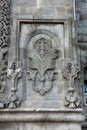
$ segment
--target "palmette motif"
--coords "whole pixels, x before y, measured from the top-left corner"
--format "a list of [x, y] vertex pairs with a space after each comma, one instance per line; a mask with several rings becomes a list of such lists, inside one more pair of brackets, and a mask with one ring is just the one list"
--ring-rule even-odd
[[[29, 62], [28, 75], [29, 73], [29, 79], [32, 80], [32, 86], [34, 90], [35, 91], [39, 93], [40, 95], [44, 95], [47, 92], [52, 88], [52, 81], [56, 78], [54, 78], [57, 73], [55, 69], [56, 61], [56, 60], [58, 57], [58, 50], [54, 48], [52, 48], [50, 44], [46, 39], [42, 38], [40, 39], [35, 43], [34, 48], [33, 50], [29, 50], [28, 54]], [[39, 84], [37, 87], [36, 83], [38, 80]], [[46, 81], [48, 85], [46, 87], [45, 83]]]

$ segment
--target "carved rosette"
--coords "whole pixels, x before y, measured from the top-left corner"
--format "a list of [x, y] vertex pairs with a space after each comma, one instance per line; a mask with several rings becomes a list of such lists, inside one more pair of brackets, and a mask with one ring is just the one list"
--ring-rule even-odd
[[11, 108], [15, 108], [19, 106], [20, 102], [20, 100], [17, 94], [17, 83], [18, 79], [23, 75], [21, 75], [22, 71], [21, 67], [21, 63], [18, 61], [16, 62], [15, 60], [9, 63], [11, 64], [8, 66], [7, 72], [7, 76], [10, 81], [11, 87], [10, 95], [9, 96], [7, 100], [7, 104], [6, 102], [7, 106], [7, 107]]
[[[55, 70], [56, 66], [55, 68], [57, 57], [58, 59], [58, 50], [56, 48], [52, 48], [52, 43], [46, 39], [45, 38], [41, 38], [37, 40], [33, 45], [33, 50], [29, 50], [28, 55], [29, 62], [28, 71], [29, 77], [28, 75], [29, 80], [33, 81], [32, 82], [32, 86], [34, 91], [39, 93], [41, 95], [45, 95], [50, 89], [51, 91], [52, 86], [52, 83], [55, 78], [55, 76], [57, 73], [56, 68]], [[47, 82], [47, 86], [46, 84]]]
[[79, 70], [80, 70], [78, 66], [77, 68], [77, 66], [72, 63], [74, 62], [68, 61], [70, 62], [66, 62], [64, 66], [63, 73], [63, 77], [67, 79], [68, 88], [65, 98], [65, 106], [69, 107], [67, 108], [73, 108], [71, 109], [78, 107], [80, 103], [79, 101], [79, 97], [77, 92], [75, 90], [74, 85], [74, 81], [77, 77]]
[[5, 94], [4, 89], [5, 91], [6, 76], [7, 62], [8, 47], [8, 43], [9, 29], [9, 11], [10, 7], [9, 7], [10, 5], [8, 0], [1, 0], [0, 3], [0, 108], [4, 108], [5, 102]]

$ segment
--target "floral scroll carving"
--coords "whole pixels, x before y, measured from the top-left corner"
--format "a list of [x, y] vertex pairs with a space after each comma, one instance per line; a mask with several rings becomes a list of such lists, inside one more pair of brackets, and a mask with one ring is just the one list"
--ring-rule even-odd
[[74, 81], [77, 77], [79, 71], [79, 67], [78, 67], [71, 62], [69, 61], [70, 62], [66, 62], [64, 66], [63, 73], [63, 77], [67, 79], [68, 88], [65, 98], [65, 106], [69, 107], [67, 108], [73, 108], [71, 109], [78, 107], [80, 103], [79, 99], [79, 95], [78, 94], [75, 90], [74, 85]]
[[9, 16], [10, 4], [8, 0], [1, 0], [0, 3], [0, 108], [4, 108], [5, 106], [5, 91], [6, 77], [7, 62], [8, 47], [8, 42], [9, 28]]
[[[57, 73], [55, 69], [56, 61], [56, 60], [58, 57], [58, 50], [56, 48], [52, 48], [51, 42], [45, 39], [46, 38], [42, 38], [38, 40], [37, 40], [33, 46], [33, 50], [29, 50], [28, 54], [29, 64], [28, 71], [29, 77], [28, 75], [29, 80], [33, 81], [32, 82], [32, 86], [34, 91], [39, 93], [41, 95], [45, 95], [50, 89], [51, 91], [52, 85], [53, 80], [55, 80], [55, 76]], [[37, 85], [37, 80], [39, 83], [39, 85]], [[47, 82], [47, 87], [45, 83]]]

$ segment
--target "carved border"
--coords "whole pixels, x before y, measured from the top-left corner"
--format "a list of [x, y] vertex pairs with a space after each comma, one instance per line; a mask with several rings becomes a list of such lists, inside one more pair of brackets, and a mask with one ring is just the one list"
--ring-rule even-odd
[[0, 88], [1, 86], [0, 91], [0, 108], [4, 108], [5, 102], [5, 95], [6, 79], [6, 72], [8, 61], [8, 47], [9, 37], [9, 33], [10, 17], [10, 0], [1, 0], [0, 3]]

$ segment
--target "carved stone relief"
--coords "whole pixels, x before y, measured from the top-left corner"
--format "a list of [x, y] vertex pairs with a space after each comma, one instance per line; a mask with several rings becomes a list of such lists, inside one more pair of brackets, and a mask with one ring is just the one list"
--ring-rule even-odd
[[32, 20], [32, 23], [28, 22], [29, 23], [24, 23], [24, 22], [20, 24], [19, 36], [20, 36], [18, 52], [19, 58], [21, 60], [23, 69], [22, 79], [19, 82], [19, 87], [18, 87], [21, 92], [18, 93], [20, 93], [21, 101], [22, 99], [21, 107], [32, 108], [36, 109], [37, 108], [54, 108], [52, 107], [58, 108], [62, 106], [63, 106], [64, 102], [62, 100], [62, 104], [59, 100], [60, 97], [61, 99], [61, 94], [59, 94], [60, 89], [60, 79], [59, 72], [62, 77], [62, 75], [60, 71], [61, 67], [60, 63], [64, 53], [63, 52], [61, 48], [62, 48], [63, 42], [64, 41], [63, 30], [64, 29], [62, 24], [58, 23], [59, 24], [51, 23], [39, 23], [35, 22], [35, 24]]
[[65, 98], [65, 106], [67, 106], [69, 108], [73, 109], [78, 107], [80, 103], [79, 99], [79, 95], [78, 94], [75, 90], [74, 88], [68, 88]]
[[17, 91], [17, 82], [18, 80], [21, 76], [22, 69], [21, 68], [21, 63], [17, 61], [16, 63], [16, 61], [12, 61], [8, 67], [7, 72], [7, 76], [10, 80], [11, 87], [11, 91], [9, 96], [7, 100], [7, 104], [6, 102], [7, 106], [7, 107], [11, 108], [15, 108], [19, 106], [20, 102], [20, 100], [16, 93]]
[[10, 4], [8, 0], [1, 0], [0, 3], [0, 108], [4, 108], [5, 104], [5, 92], [4, 94], [6, 79], [6, 75], [7, 61], [8, 47], [8, 42], [9, 28], [9, 14]]
[[[36, 41], [33, 45], [33, 50], [29, 50], [28, 54], [29, 64], [28, 72], [29, 76], [28, 78], [32, 81], [33, 90], [36, 92], [37, 92], [41, 95], [45, 95], [50, 89], [51, 91], [52, 85], [53, 80], [55, 80], [55, 76], [57, 73], [55, 70], [56, 59], [58, 58], [58, 50], [56, 48], [52, 48], [51, 41], [49, 41], [46, 39], [42, 37]], [[40, 84], [40, 86], [37, 86], [37, 82], [41, 83]], [[46, 81], [48, 85], [46, 87], [45, 83]]]
[[17, 89], [15, 88], [11, 88], [11, 91], [9, 96], [6, 102], [6, 106], [11, 109], [19, 107], [19, 106], [21, 102], [21, 101], [18, 95], [17, 94]]
[[79, 67], [78, 67], [75, 65], [70, 61], [68, 62], [66, 62], [64, 66], [63, 72], [63, 76], [66, 78], [68, 83], [69, 83], [69, 87], [72, 88], [74, 84], [74, 79], [77, 78], [77, 75], [79, 71]]
[[78, 67], [71, 62], [69, 61], [70, 62], [66, 62], [64, 66], [63, 73], [63, 77], [67, 79], [68, 88], [65, 98], [65, 106], [66, 106], [70, 108], [74, 108], [78, 107], [80, 103], [78, 94], [75, 90], [74, 85], [74, 81], [77, 77], [77, 75], [79, 71], [79, 67]]

